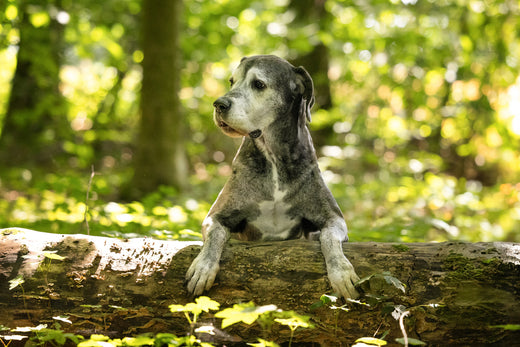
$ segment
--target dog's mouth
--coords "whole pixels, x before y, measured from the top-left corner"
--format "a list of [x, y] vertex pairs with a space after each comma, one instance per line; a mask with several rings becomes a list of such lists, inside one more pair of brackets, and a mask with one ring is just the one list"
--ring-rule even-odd
[[262, 133], [263, 132], [259, 129], [253, 131], [248, 133], [236, 129], [232, 127], [227, 123], [220, 118], [221, 117], [216, 116], [215, 118], [215, 122], [218, 127], [227, 135], [231, 137], [237, 137], [248, 136], [254, 139], [260, 137]]
[[237, 130], [232, 127], [227, 123], [218, 117], [215, 117], [215, 122], [218, 127], [227, 135], [231, 137], [238, 137], [245, 136], [245, 134]]
[[217, 123], [218, 127], [219, 127], [224, 130], [225, 129], [229, 129], [233, 130], [227, 123], [221, 120], [217, 120]]

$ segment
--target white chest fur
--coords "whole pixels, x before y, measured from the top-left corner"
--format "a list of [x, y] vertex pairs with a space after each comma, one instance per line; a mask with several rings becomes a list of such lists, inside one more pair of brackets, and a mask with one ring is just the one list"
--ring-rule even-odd
[[286, 191], [279, 190], [278, 179], [278, 175], [273, 164], [273, 183], [274, 187], [273, 200], [266, 200], [259, 203], [260, 214], [251, 224], [261, 232], [262, 236], [262, 240], [284, 240], [288, 238], [292, 228], [299, 222], [295, 219], [292, 219], [287, 213], [292, 206], [284, 201]]

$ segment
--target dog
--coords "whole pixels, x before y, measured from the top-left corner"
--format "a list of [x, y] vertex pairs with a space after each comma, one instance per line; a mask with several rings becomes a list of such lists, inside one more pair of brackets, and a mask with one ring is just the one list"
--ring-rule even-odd
[[326, 264], [329, 280], [335, 293], [346, 298], [358, 297], [354, 284], [359, 279], [352, 265], [343, 252], [341, 243], [348, 240], [347, 227], [340, 208], [322, 178], [307, 123], [311, 121], [311, 108], [314, 103], [314, 89], [311, 77], [303, 67], [295, 67], [282, 58], [270, 55], [244, 57], [230, 79], [231, 86], [229, 91], [214, 102], [214, 122], [227, 136], [244, 138], [232, 164], [232, 174], [216, 199], [202, 225], [203, 246], [186, 273], [187, 290], [195, 296], [200, 295], [211, 287], [219, 270], [219, 263], [224, 246], [231, 236], [240, 240], [284, 240], [300, 238], [315, 239], [318, 234]]

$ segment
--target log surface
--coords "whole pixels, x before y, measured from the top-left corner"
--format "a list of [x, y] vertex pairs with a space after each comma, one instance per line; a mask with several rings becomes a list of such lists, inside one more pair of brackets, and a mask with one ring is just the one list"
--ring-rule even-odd
[[[230, 242], [223, 253], [220, 272], [214, 285], [207, 295], [220, 303], [222, 309], [237, 303], [253, 301], [257, 305], [274, 304], [284, 310], [293, 310], [310, 317], [316, 328], [296, 330], [294, 342], [307, 342], [325, 346], [352, 345], [357, 338], [378, 335], [389, 330], [386, 340], [392, 345], [395, 338], [402, 336], [398, 323], [390, 313], [397, 306], [401, 305], [411, 313], [405, 320], [407, 335], [433, 345], [515, 344], [520, 337], [520, 332], [493, 327], [506, 324], [520, 324], [520, 244], [496, 242], [492, 243], [467, 243], [457, 242], [435, 243], [344, 243], [344, 250], [360, 277], [371, 277], [360, 285], [361, 301], [370, 303], [371, 307], [350, 303], [348, 312], [333, 310], [327, 307], [311, 309], [323, 294], [331, 294], [319, 242], [295, 240], [279, 242]], [[169, 312], [168, 305], [192, 302], [184, 286], [184, 276], [192, 260], [199, 253], [201, 242], [162, 241], [148, 238], [124, 240], [92, 236], [51, 234], [16, 228], [0, 229], [0, 324], [11, 328], [44, 324], [52, 325], [56, 316], [68, 316], [72, 324], [62, 324], [65, 331], [86, 335], [99, 333], [115, 337], [150, 332], [167, 332], [184, 336], [190, 329], [183, 315]], [[205, 337], [216, 343], [235, 344], [256, 341], [257, 336], [281, 343], [289, 340], [290, 332], [288, 328], [275, 324], [268, 333], [256, 325], [237, 324], [225, 329], [221, 336]], [[383, 272], [388, 272], [405, 285], [405, 293], [384, 279]], [[202, 322], [220, 327], [220, 321], [208, 313], [202, 317]], [[10, 281], [23, 274], [24, 284], [10, 290]], [[59, 260], [43, 255], [49, 251], [66, 258]]]

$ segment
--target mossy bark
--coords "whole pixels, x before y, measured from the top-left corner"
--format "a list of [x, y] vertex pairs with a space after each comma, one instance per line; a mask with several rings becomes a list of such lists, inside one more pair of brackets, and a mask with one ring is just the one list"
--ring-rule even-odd
[[[361, 300], [371, 306], [348, 303], [349, 312], [316, 305], [322, 294], [331, 294], [319, 242], [296, 241], [248, 243], [231, 242], [225, 249], [216, 283], [207, 294], [226, 308], [236, 303], [253, 301], [258, 305], [275, 304], [280, 308], [311, 316], [315, 329], [297, 329], [293, 342], [306, 342], [324, 346], [351, 345], [358, 337], [380, 335], [387, 331], [386, 340], [391, 344], [403, 334], [391, 313], [397, 307], [411, 312], [405, 319], [406, 334], [432, 345], [451, 345], [514, 344], [520, 337], [520, 332], [493, 327], [499, 325], [520, 323], [520, 244], [504, 243], [426, 243], [406, 244], [384, 243], [345, 243], [344, 250], [360, 276], [369, 278], [360, 284]], [[198, 254], [200, 243], [136, 239], [126, 240], [78, 235], [62, 235], [41, 233], [22, 229], [2, 229], [0, 233], [0, 324], [13, 328], [54, 322], [52, 317], [67, 315], [73, 324], [62, 323], [62, 329], [79, 334], [100, 333], [111, 336], [125, 336], [148, 332], [167, 332], [183, 336], [190, 328], [183, 315], [169, 312], [168, 304], [184, 304], [191, 301], [184, 286], [184, 275], [193, 258]], [[202, 337], [224, 344], [255, 342], [258, 336], [281, 343], [289, 340], [290, 330], [275, 323], [269, 331], [263, 331], [259, 325], [235, 324], [215, 336]], [[220, 329], [220, 320], [206, 313], [198, 323], [213, 324]], [[8, 282], [22, 274], [25, 282], [10, 291]], [[63, 260], [46, 258], [43, 251], [55, 251]], [[395, 278], [405, 285], [404, 292], [398, 286]]]

